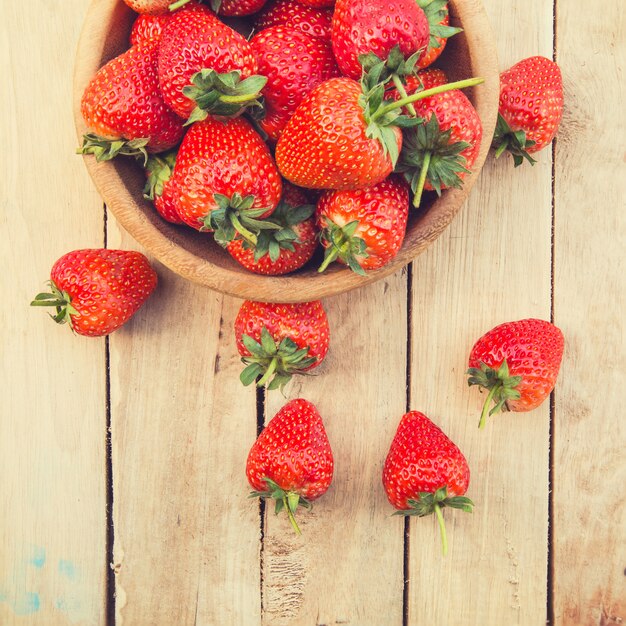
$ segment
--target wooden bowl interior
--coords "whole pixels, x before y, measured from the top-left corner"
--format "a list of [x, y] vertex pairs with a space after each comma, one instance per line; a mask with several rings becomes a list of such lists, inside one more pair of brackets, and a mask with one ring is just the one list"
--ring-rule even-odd
[[[211, 236], [183, 226], [173, 225], [160, 218], [150, 203], [143, 198], [144, 175], [140, 167], [130, 159], [119, 158], [109, 162], [97, 163], [92, 156], [84, 157], [87, 168], [105, 202], [121, 224], [134, 238], [167, 267], [186, 278], [231, 295], [248, 299], [289, 302], [310, 300], [333, 295], [379, 280], [407, 264], [428, 246], [450, 223], [464, 202], [484, 162], [495, 125], [499, 86], [498, 69], [493, 38], [487, 18], [479, 0], [450, 0], [451, 23], [464, 27], [464, 32], [451, 38], [441, 59], [436, 65], [445, 69], [452, 81], [478, 75], [486, 79], [484, 84], [465, 91], [481, 116], [485, 138], [472, 173], [466, 178], [463, 189], [446, 190], [440, 199], [433, 194], [426, 194], [419, 210], [411, 212], [404, 244], [399, 254], [390, 264], [363, 277], [336, 263], [323, 274], [317, 273], [321, 252], [299, 272], [283, 277], [270, 277], [253, 274], [237, 264], [224, 249], [214, 243]], [[135, 14], [120, 0], [92, 0], [80, 40], [76, 59], [74, 87], [74, 115], [79, 139], [87, 130], [79, 110], [81, 96], [91, 78], [102, 65], [128, 48], [128, 38]]]

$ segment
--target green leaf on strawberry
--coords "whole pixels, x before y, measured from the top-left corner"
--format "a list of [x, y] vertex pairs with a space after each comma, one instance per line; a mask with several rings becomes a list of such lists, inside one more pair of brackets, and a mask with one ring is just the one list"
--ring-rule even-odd
[[496, 150], [495, 157], [499, 158], [504, 151], [509, 151], [513, 156], [515, 167], [521, 166], [525, 158], [532, 166], [537, 161], [528, 154], [528, 149], [535, 145], [535, 141], [527, 139], [525, 130], [520, 129], [515, 131], [510, 126], [503, 116], [499, 113], [493, 140], [492, 147]]
[[106, 161], [110, 160], [119, 155], [130, 156], [137, 158], [143, 162], [144, 168], [148, 161], [148, 153], [146, 147], [151, 139], [147, 138], [139, 138], [130, 140], [120, 139], [110, 139], [94, 133], [88, 133], [83, 136], [83, 143], [77, 150], [78, 154], [93, 154], [98, 162]]

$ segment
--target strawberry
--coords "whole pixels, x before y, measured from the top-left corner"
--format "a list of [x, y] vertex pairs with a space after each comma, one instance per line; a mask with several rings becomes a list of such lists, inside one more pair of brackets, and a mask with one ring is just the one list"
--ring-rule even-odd
[[478, 155], [483, 135], [481, 120], [468, 98], [459, 90], [449, 90], [419, 101], [414, 104], [416, 114], [423, 119], [423, 123], [407, 130], [404, 139], [404, 144], [397, 170], [403, 173], [414, 194], [413, 206], [419, 206], [423, 189], [434, 190], [440, 195], [442, 190], [451, 187], [461, 187], [463, 179], [471, 170]]
[[[501, 410], [520, 412], [533, 410], [547, 398], [554, 388], [560, 367], [564, 346], [564, 339], [561, 330], [549, 322], [538, 319], [522, 319], [524, 320], [503, 323], [490, 330], [475, 343], [470, 353], [468, 365], [469, 385], [478, 385], [489, 390], [482, 412], [479, 427], [483, 428], [488, 414], [492, 415]], [[489, 411], [492, 400], [496, 404]]]
[[419, 58], [417, 62], [417, 66], [422, 69], [431, 65], [442, 53], [445, 47], [448, 38], [462, 31], [463, 29], [449, 26], [449, 21], [448, 0], [417, 0], [418, 5], [423, 9], [429, 24], [429, 41], [428, 45]]
[[166, 221], [177, 224], [184, 224], [178, 213], [176, 207], [176, 201], [177, 197], [175, 188], [171, 183], [171, 179], [175, 165], [176, 155], [175, 150], [164, 154], [150, 156], [148, 160], [146, 167], [147, 180], [144, 189], [144, 197], [148, 200], [152, 201], [157, 211]]
[[210, 5], [214, 12], [223, 16], [247, 16], [256, 13], [262, 9], [266, 2], [266, 0], [211, 0]]
[[123, 0], [127, 5], [136, 12], [141, 14], [158, 15], [167, 13], [170, 5], [175, 0]]
[[447, 551], [447, 538], [441, 509], [446, 506], [472, 512], [473, 502], [464, 496], [469, 485], [470, 473], [466, 459], [457, 446], [425, 415], [417, 411], [411, 411], [402, 417], [385, 461], [382, 478], [383, 485], [390, 503], [398, 510], [397, 515], [424, 516], [434, 513], [440, 526], [444, 556]]
[[309, 7], [296, 0], [275, 0], [268, 3], [264, 9], [255, 20], [255, 28], [257, 32], [273, 26], [282, 25], [299, 30], [308, 35], [330, 41], [331, 35], [332, 11], [328, 9]]
[[259, 228], [280, 228], [260, 220], [271, 215], [280, 200], [282, 188], [281, 179], [267, 146], [249, 122], [243, 118], [222, 121], [209, 117], [203, 121], [193, 124], [188, 131], [178, 151], [172, 183], [177, 189], [176, 210], [184, 222], [198, 230], [215, 232], [215, 240], [224, 247], [237, 236], [242, 236], [252, 244], [256, 244], [256, 233]]
[[170, 16], [169, 14], [156, 15], [146, 14], [140, 14], [133, 23], [130, 36], [130, 44], [132, 46], [151, 39], [159, 39], [162, 33], [163, 28]]
[[269, 219], [280, 227], [280, 230], [266, 229], [259, 232], [256, 245], [251, 245], [247, 240], [235, 239], [228, 244], [227, 249], [233, 258], [244, 267], [256, 273], [268, 275], [283, 275], [297, 270], [310, 260], [318, 245], [317, 231], [313, 214], [316, 206], [309, 204], [301, 191], [287, 183], [283, 183], [283, 198]]
[[161, 36], [158, 58], [158, 77], [164, 100], [179, 115], [190, 122], [204, 119], [207, 114], [229, 117], [237, 115], [245, 108], [258, 105], [259, 92], [265, 83], [265, 78], [256, 75], [257, 61], [249, 44], [241, 35], [219, 20], [211, 10], [201, 5], [182, 8], [171, 16], [164, 28]]
[[85, 154], [94, 154], [99, 161], [111, 159], [118, 154], [141, 155], [146, 161], [148, 152], [159, 152], [170, 149], [179, 142], [184, 132], [183, 122], [165, 103], [159, 89], [156, 69], [158, 40], [148, 40], [133, 47], [104, 65], [90, 82], [82, 96], [81, 112], [87, 126], [92, 132], [86, 135], [79, 151]]
[[319, 498], [327, 491], [332, 481], [334, 468], [334, 461], [329, 441], [319, 412], [313, 404], [303, 399], [294, 399], [283, 406], [264, 428], [249, 452], [246, 465], [246, 473], [248, 480], [254, 491], [252, 495], [276, 500], [275, 513], [285, 510], [296, 533], [301, 534], [294, 515], [299, 505], [309, 508], [311, 501]]
[[260, 122], [261, 127], [273, 142], [277, 140], [286, 123], [302, 100], [314, 87], [326, 80], [339, 74], [337, 66], [329, 43], [289, 27], [279, 25], [262, 30], [251, 39], [250, 44], [257, 57], [259, 72], [268, 79], [262, 93], [265, 99], [265, 116]]
[[343, 74], [354, 79], [360, 78], [362, 73], [359, 55], [373, 53], [383, 60], [387, 58], [392, 48], [397, 45], [405, 59], [427, 48], [429, 40], [429, 30], [428, 21], [424, 12], [415, 0], [337, 0], [332, 22], [332, 46], [338, 64]]
[[558, 65], [545, 57], [535, 56], [521, 61], [500, 75], [500, 93], [498, 121], [493, 142], [497, 158], [507, 149], [513, 156], [515, 166], [519, 166], [525, 158], [532, 164], [536, 161], [529, 155], [544, 148], [551, 143], [558, 129], [563, 113], [563, 91], [561, 71]]
[[234, 327], [238, 351], [246, 367], [241, 374], [241, 380], [244, 385], [250, 385], [257, 377], [262, 376], [257, 385], [262, 386], [269, 382], [268, 389], [282, 388], [290, 379], [293, 374], [305, 372], [317, 367], [325, 358], [329, 344], [329, 327], [326, 314], [320, 301], [305, 302], [292, 304], [280, 304], [245, 301], [241, 307], [236, 318]]
[[363, 275], [366, 270], [377, 269], [385, 265], [396, 256], [404, 240], [408, 215], [408, 187], [400, 177], [390, 177], [382, 182], [365, 189], [350, 191], [327, 191], [319, 200], [316, 214], [321, 233], [321, 241], [326, 250], [324, 262], [318, 271], [322, 271], [333, 261], [337, 259], [346, 264], [355, 272]]
[[302, 4], [307, 7], [318, 9], [326, 9], [331, 8], [335, 4], [335, 0], [297, 0]]
[[52, 317], [59, 324], [67, 323], [76, 334], [94, 337], [107, 335], [119, 328], [139, 309], [157, 285], [157, 276], [144, 255], [133, 251], [101, 249], [83, 249], [68, 253], [59, 258], [52, 267], [49, 284], [51, 291], [47, 293], [39, 293], [30, 304], [34, 306], [54, 306], [57, 314]]

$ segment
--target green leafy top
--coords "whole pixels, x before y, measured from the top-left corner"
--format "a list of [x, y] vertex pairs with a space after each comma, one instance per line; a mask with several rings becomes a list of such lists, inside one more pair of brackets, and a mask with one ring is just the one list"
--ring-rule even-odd
[[79, 315], [79, 313], [71, 304], [72, 299], [69, 293], [64, 290], [60, 290], [54, 282], [51, 280], [47, 282], [51, 292], [44, 292], [37, 294], [31, 303], [31, 306], [52, 306], [56, 308], [56, 315], [49, 314], [56, 323], [63, 324], [67, 323], [73, 332], [74, 330], [71, 315]]
[[88, 133], [83, 136], [83, 143], [77, 150], [78, 154], [93, 154], [98, 162], [106, 161], [110, 160], [119, 155], [132, 156], [142, 161], [144, 168], [147, 164], [149, 156], [146, 147], [151, 138], [141, 138], [130, 140], [126, 140], [121, 138], [115, 139], [110, 139], [94, 133]]
[[424, 10], [429, 23], [430, 34], [429, 45], [429, 49], [434, 48], [439, 48], [441, 44], [438, 39], [446, 39], [462, 31], [462, 28], [452, 27], [440, 24], [448, 13], [448, 0], [417, 0], [417, 4]]
[[298, 507], [311, 508], [311, 504], [307, 499], [292, 491], [283, 490], [276, 482], [266, 477], [262, 479], [268, 486], [268, 491], [252, 491], [249, 497], [253, 497], [270, 498], [275, 500], [275, 514], [279, 514], [282, 510], [286, 511], [292, 526], [297, 535], [302, 534], [295, 519], [295, 513]]
[[526, 138], [526, 134], [524, 130], [513, 130], [503, 116], [499, 113], [493, 140], [492, 143], [492, 148], [496, 149], [495, 155], [498, 159], [505, 150], [509, 151], [513, 156], [515, 167], [521, 166], [525, 158], [532, 166], [537, 161], [528, 154], [528, 148], [534, 146], [536, 142]]
[[357, 219], [342, 226], [337, 225], [331, 220], [325, 217], [325, 226], [321, 231], [320, 236], [325, 248], [325, 254], [324, 259], [318, 271], [323, 272], [328, 266], [332, 262], [339, 259], [345, 263], [356, 273], [363, 276], [365, 275], [365, 271], [360, 264], [359, 259], [368, 258], [367, 245], [363, 238], [354, 234], [360, 223]]
[[145, 168], [148, 173], [146, 184], [143, 191], [144, 198], [152, 201], [163, 194], [163, 186], [171, 177], [175, 164], [177, 151], [173, 150], [168, 152], [150, 156]]

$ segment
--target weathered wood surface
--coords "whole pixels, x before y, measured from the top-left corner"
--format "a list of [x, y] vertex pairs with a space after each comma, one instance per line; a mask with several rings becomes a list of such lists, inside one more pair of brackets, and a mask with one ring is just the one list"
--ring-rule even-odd
[[[2, 5], [0, 61], [7, 82], [1, 93], [3, 150], [0, 154], [3, 286], [10, 301], [1, 314], [3, 384], [0, 445], [0, 624], [14, 626], [126, 624], [285, 626], [347, 624], [362, 626], [435, 624], [612, 625], [626, 621], [624, 582], [624, 431], [619, 394], [623, 379], [624, 139], [625, 12], [619, 0], [610, 0], [596, 16], [581, 0], [557, 0], [555, 22], [552, 3], [484, 0], [495, 29], [501, 68], [532, 54], [556, 55], [565, 75], [566, 113], [555, 151], [543, 151], [535, 168], [514, 169], [506, 159], [488, 164], [466, 207], [445, 234], [403, 274], [324, 302], [331, 324], [331, 352], [317, 375], [292, 382], [286, 397], [306, 397], [317, 404], [326, 424], [336, 460], [336, 479], [329, 493], [301, 517], [303, 538], [292, 537], [287, 522], [248, 499], [243, 467], [260, 418], [270, 418], [286, 400], [276, 391], [263, 404], [238, 382], [239, 362], [230, 330], [240, 302], [190, 284], [156, 263], [161, 287], [131, 323], [105, 341], [78, 338], [26, 305], [45, 280], [52, 262], [67, 250], [104, 245], [103, 206], [75, 150], [70, 98], [73, 54], [86, 6], [69, 0], [41, 7]], [[409, 380], [409, 407], [425, 411], [461, 446], [471, 465], [474, 514], [446, 510], [450, 552], [443, 560], [434, 520], [411, 519], [407, 538], [402, 521], [392, 516], [380, 484], [382, 461], [406, 403]], [[567, 336], [564, 362], [553, 400], [530, 414], [496, 416], [480, 434], [475, 426], [483, 396], [465, 385], [466, 358], [474, 338], [501, 320], [552, 316]], [[106, 230], [108, 247], [137, 247], [109, 216]], [[106, 420], [110, 419], [112, 476], [107, 476]]]

